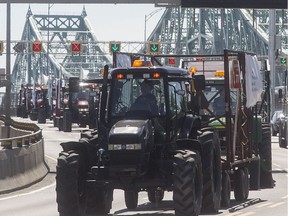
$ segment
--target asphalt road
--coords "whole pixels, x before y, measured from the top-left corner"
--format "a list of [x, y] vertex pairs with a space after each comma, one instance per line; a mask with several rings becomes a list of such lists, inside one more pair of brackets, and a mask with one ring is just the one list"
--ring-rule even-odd
[[[59, 132], [55, 127], [54, 129], [52, 122], [48, 122], [40, 125], [43, 129], [43, 133], [45, 142], [45, 151], [47, 162], [51, 168], [50, 172], [45, 179], [38, 183], [22, 190], [0, 195], [0, 216], [55, 216], [59, 215], [57, 210], [55, 186], [55, 172], [56, 160], [61, 149], [59, 143], [67, 141], [78, 140], [80, 136], [80, 130], [77, 126], [73, 127], [73, 131], [70, 133]], [[250, 191], [248, 200], [244, 203], [236, 203], [232, 192], [231, 197], [231, 205], [229, 209], [221, 209], [217, 215], [242, 216], [258, 215], [265, 216], [267, 215], [280, 216], [288, 215], [288, 156], [288, 149], [279, 148], [278, 143], [278, 137], [272, 137], [273, 163], [273, 178], [275, 181], [275, 187], [272, 189], [264, 189], [256, 191]], [[139, 193], [139, 205], [137, 209], [133, 211], [128, 211], [125, 206], [123, 190], [115, 190], [111, 215], [125, 215], [144, 216], [161, 215], [165, 216], [174, 215], [172, 197], [172, 192], [166, 192], [163, 200], [157, 207], [149, 202], [145, 192]]]

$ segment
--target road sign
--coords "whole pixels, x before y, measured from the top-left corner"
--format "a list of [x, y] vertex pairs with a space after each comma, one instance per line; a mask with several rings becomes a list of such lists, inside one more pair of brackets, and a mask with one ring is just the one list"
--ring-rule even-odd
[[148, 53], [155, 54], [159, 54], [160, 52], [160, 42], [149, 42], [148, 45]]
[[280, 63], [283, 64], [287, 64], [287, 57], [281, 57], [280, 59]]
[[121, 48], [121, 42], [117, 41], [110, 41], [109, 44], [109, 49], [110, 53], [116, 52], [120, 52]]
[[42, 52], [42, 42], [40, 41], [33, 41], [32, 44], [32, 52], [34, 53], [38, 53]]
[[0, 41], [0, 54], [1, 56], [4, 50], [4, 42], [2, 41]]
[[78, 40], [79, 41], [72, 41], [70, 47], [72, 55], [73, 54], [81, 54], [82, 52], [82, 41]]

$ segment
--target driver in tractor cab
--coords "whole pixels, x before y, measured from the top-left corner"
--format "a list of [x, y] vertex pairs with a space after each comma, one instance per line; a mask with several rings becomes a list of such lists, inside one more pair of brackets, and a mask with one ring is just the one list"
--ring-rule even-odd
[[141, 107], [146, 110], [150, 110], [153, 115], [158, 115], [158, 110], [157, 101], [155, 96], [152, 92], [153, 88], [153, 83], [151, 80], [147, 80], [145, 79], [144, 81], [140, 83], [141, 91], [141, 95], [136, 99], [134, 103], [130, 108], [135, 110], [140, 108]]

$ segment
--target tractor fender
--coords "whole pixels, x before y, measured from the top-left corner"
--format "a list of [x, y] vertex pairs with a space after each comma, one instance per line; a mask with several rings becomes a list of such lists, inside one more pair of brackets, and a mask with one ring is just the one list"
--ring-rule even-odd
[[181, 127], [177, 137], [176, 145], [177, 143], [177, 149], [188, 149], [196, 151], [201, 152], [201, 145], [198, 139], [197, 140], [198, 133], [199, 129], [200, 131], [201, 123], [199, 118], [192, 115], [187, 115], [183, 121], [182, 127]]
[[196, 138], [198, 134], [197, 133], [201, 126], [201, 122], [199, 117], [196, 117], [192, 115], [187, 115], [183, 121], [182, 127], [181, 127], [177, 137], [177, 139], [181, 140], [182, 139], [189, 139]]
[[80, 139], [80, 141], [75, 141], [65, 142], [60, 144], [62, 147], [64, 152], [67, 152], [74, 151], [84, 156], [84, 158], [86, 158], [88, 163], [91, 164], [97, 160], [98, 150], [98, 145], [94, 145], [86, 139]]

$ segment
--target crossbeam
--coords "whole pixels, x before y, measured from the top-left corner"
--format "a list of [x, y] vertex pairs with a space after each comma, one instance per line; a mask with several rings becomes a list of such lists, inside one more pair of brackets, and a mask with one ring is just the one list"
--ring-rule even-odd
[[58, 4], [153, 4], [157, 7], [176, 7], [180, 6], [184, 7], [203, 8], [234, 8], [269, 9], [288, 9], [287, 0], [240, 0], [242, 1], [236, 0], [0, 0], [0, 3], [18, 3], [22, 4], [26, 3], [33, 4], [45, 4], [49, 3]]
[[0, 0], [0, 3], [8, 3], [6, 2], [13, 3], [18, 3], [22, 4], [26, 3], [33, 4], [45, 4], [49, 3], [58, 4], [106, 4], [154, 4], [154, 5], [159, 7], [172, 6], [180, 6], [181, 0]]

